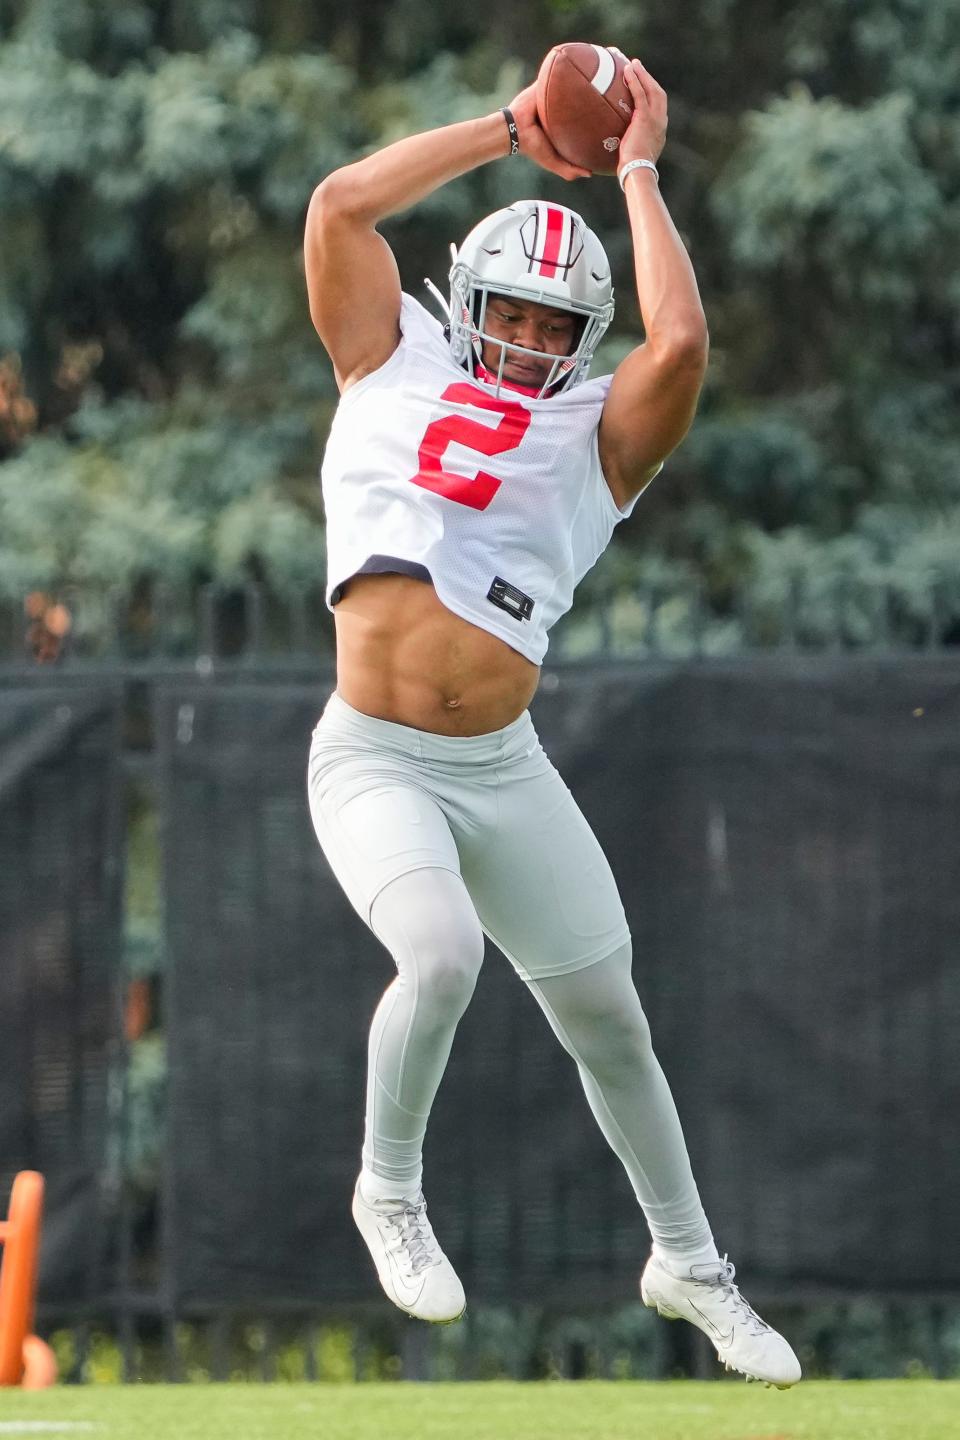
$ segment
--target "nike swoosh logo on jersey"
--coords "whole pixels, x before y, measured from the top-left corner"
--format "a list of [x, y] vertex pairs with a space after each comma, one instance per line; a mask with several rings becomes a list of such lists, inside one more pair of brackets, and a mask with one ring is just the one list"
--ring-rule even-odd
[[732, 1342], [734, 1338], [734, 1329], [732, 1325], [729, 1334], [724, 1334], [714, 1322], [707, 1316], [691, 1301], [691, 1307], [701, 1319], [704, 1324], [715, 1338], [718, 1344], [725, 1346], [729, 1346]]

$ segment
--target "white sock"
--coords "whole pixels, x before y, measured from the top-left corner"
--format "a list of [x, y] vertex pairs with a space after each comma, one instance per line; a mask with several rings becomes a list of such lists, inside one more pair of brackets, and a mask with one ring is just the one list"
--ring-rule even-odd
[[420, 1185], [417, 1181], [412, 1182], [408, 1181], [401, 1184], [394, 1180], [386, 1180], [364, 1166], [361, 1171], [360, 1180], [360, 1191], [363, 1199], [370, 1203], [383, 1200], [414, 1200], [419, 1193]]
[[695, 1250], [685, 1251], [670, 1251], [654, 1245], [653, 1250], [656, 1259], [669, 1273], [677, 1278], [690, 1279], [692, 1266], [716, 1266], [719, 1273], [722, 1262], [715, 1244], [712, 1240]]

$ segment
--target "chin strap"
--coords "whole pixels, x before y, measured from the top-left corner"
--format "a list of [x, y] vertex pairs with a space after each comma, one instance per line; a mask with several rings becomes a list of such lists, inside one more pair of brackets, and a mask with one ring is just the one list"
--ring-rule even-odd
[[545, 398], [542, 385], [533, 387], [510, 381], [490, 371], [480, 362], [476, 360], [474, 368], [475, 377], [486, 383], [508, 389], [532, 398]]
[[[560, 374], [545, 392], [544, 386], [529, 386], [509, 380], [487, 369], [479, 358], [479, 342], [475, 339], [473, 372], [476, 378], [486, 383], [513, 391], [531, 398], [543, 398], [557, 390], [568, 377], [569, 372]], [[424, 284], [440, 309], [444, 323], [445, 339], [450, 340], [451, 309], [447, 300], [428, 276], [424, 278]], [[455, 260], [456, 254], [455, 246], [450, 247]], [[467, 367], [465, 359], [462, 363]]]

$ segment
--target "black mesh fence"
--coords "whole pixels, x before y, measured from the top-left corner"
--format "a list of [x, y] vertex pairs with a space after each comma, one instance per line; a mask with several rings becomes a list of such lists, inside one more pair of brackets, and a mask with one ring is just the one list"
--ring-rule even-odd
[[105, 1285], [108, 1082], [111, 1052], [117, 1032], [114, 1009], [121, 916], [121, 855], [118, 810], [120, 688], [50, 683], [0, 691], [0, 1206], [5, 1207], [15, 1172], [39, 1168], [47, 1178], [46, 1217], [41, 1265], [41, 1292], [45, 1302], [75, 1304], [100, 1300]]
[[[960, 668], [948, 657], [775, 659], [558, 670], [547, 675], [533, 715], [544, 742], [598, 833], [620, 883], [635, 939], [635, 974], [680, 1111], [716, 1237], [760, 1287], [942, 1294], [960, 1291], [960, 1244], [949, 1207], [960, 1186], [954, 1127], [960, 1108], [960, 981], [954, 959], [960, 914]], [[309, 733], [324, 700], [322, 687], [176, 682], [161, 688], [157, 712], [165, 834], [170, 1067], [165, 1284], [170, 1307], [345, 1302], [376, 1298], [371, 1266], [348, 1218], [362, 1122], [365, 1027], [392, 967], [330, 877], [309, 826], [304, 779]], [[647, 1239], [624, 1176], [593, 1125], [573, 1068], [504, 959], [491, 951], [438, 1098], [425, 1155], [432, 1217], [474, 1300], [571, 1302], [630, 1297]]]

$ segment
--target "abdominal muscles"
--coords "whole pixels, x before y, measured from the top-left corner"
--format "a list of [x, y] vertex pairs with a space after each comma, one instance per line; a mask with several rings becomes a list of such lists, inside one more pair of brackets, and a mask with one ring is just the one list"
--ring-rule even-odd
[[496, 636], [454, 614], [443, 605], [430, 584], [403, 574], [357, 575], [346, 584], [334, 611], [337, 635], [337, 689], [343, 699], [355, 709], [378, 718], [439, 734], [471, 736], [503, 728], [525, 711], [537, 688], [539, 668]]

